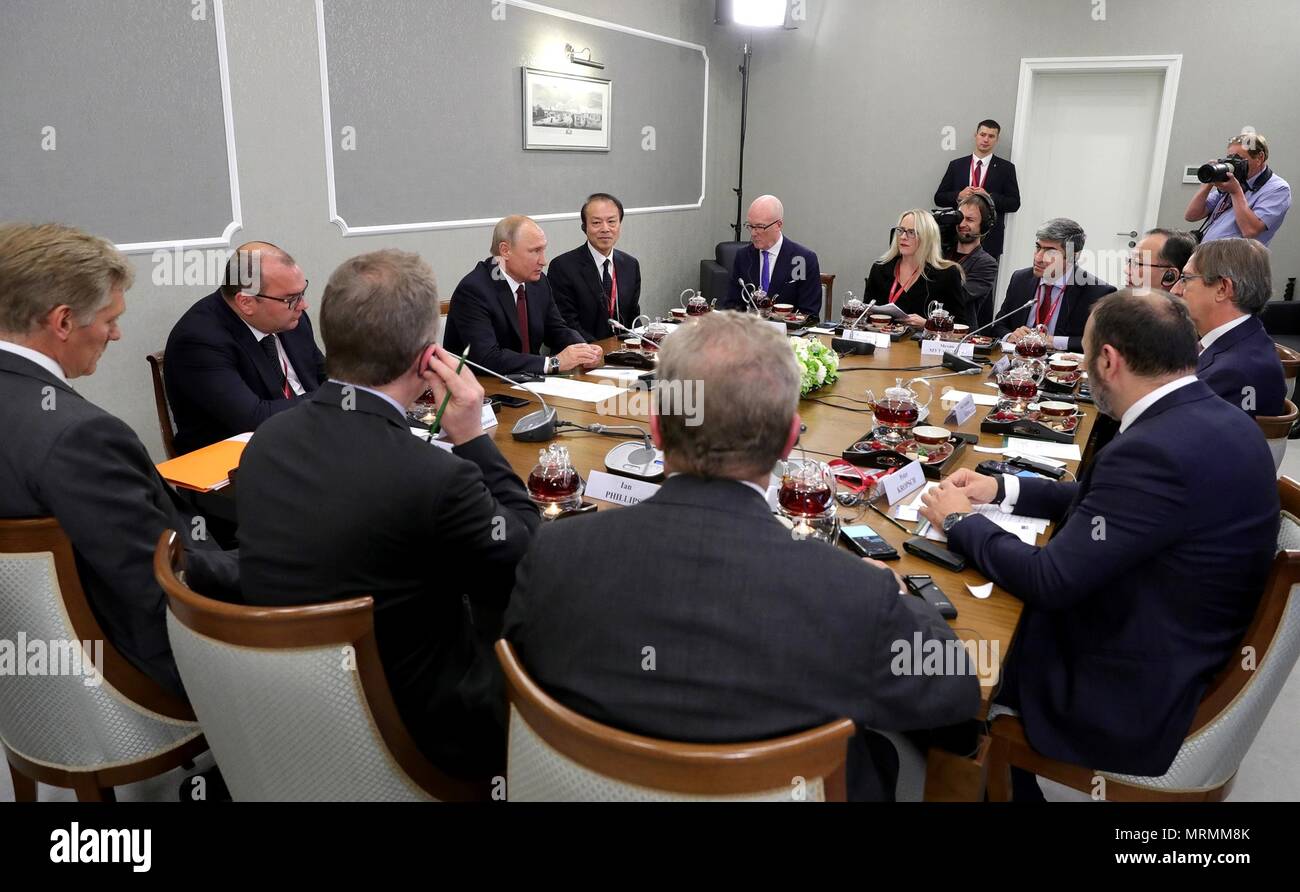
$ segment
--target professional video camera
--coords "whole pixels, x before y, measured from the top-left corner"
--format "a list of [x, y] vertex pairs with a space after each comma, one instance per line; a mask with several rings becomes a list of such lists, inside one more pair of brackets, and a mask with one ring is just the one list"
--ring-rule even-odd
[[1246, 160], [1236, 155], [1229, 155], [1216, 161], [1204, 164], [1197, 171], [1198, 180], [1203, 184], [1218, 183], [1225, 183], [1232, 175], [1244, 186], [1246, 182], [1248, 164]]
[[961, 211], [956, 209], [933, 209], [931, 212], [938, 226], [941, 237], [941, 250], [942, 256], [948, 257], [956, 248], [958, 241], [958, 225], [963, 221], [963, 215]]

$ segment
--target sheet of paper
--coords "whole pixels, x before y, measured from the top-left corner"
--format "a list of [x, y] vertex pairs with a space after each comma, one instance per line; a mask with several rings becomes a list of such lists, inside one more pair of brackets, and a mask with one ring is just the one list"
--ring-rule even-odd
[[1048, 521], [1035, 518], [1021, 517], [1017, 515], [1007, 514], [994, 505], [975, 506], [975, 512], [984, 516], [1003, 529], [1015, 535], [1028, 545], [1036, 545], [1037, 536], [1046, 530]]
[[248, 444], [253, 436], [253, 432], [247, 432], [228, 438], [227, 437], [227, 442], [238, 442]]
[[973, 400], [976, 405], [993, 406], [997, 404], [998, 400], [998, 396], [989, 394], [959, 390], [954, 388], [944, 392], [941, 397], [943, 401], [955, 403], [969, 395]]
[[586, 372], [587, 376], [611, 379], [624, 382], [632, 382], [638, 380], [640, 376], [646, 374], [647, 370], [628, 368], [601, 368]]
[[808, 329], [809, 333], [817, 334], [832, 335], [835, 333], [833, 329], [818, 327], [813, 327]]
[[514, 390], [525, 390], [535, 394], [570, 399], [583, 402], [600, 403], [624, 392], [627, 388], [605, 384], [600, 384], [556, 377], [548, 377], [542, 382], [535, 382], [516, 386]]
[[940, 485], [938, 481], [928, 481], [924, 487], [916, 493], [914, 498], [909, 499], [905, 502], [896, 506], [890, 513], [899, 520], [909, 522], [915, 522], [919, 520], [919, 512], [924, 494]]
[[1006, 453], [1023, 455], [1029, 457], [1040, 456], [1069, 461], [1080, 461], [1082, 456], [1078, 445], [1074, 443], [1052, 443], [1024, 438], [1014, 437], [1008, 437], [1005, 449]]
[[872, 306], [868, 315], [888, 315], [892, 318], [901, 320], [906, 319], [909, 314], [895, 304], [884, 303], [886, 304], [877, 304]]
[[993, 587], [993, 583], [988, 583], [983, 585], [975, 586], [966, 583], [966, 586], [973, 597], [983, 600], [990, 597]]

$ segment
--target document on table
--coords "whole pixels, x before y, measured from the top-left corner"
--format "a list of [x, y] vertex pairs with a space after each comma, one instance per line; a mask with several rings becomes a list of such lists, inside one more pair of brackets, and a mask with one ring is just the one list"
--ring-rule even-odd
[[968, 395], [972, 397], [973, 401], [976, 405], [993, 406], [997, 404], [1000, 398], [996, 395], [974, 392], [964, 391], [953, 388], [946, 391], [941, 395], [942, 401], [956, 403], [963, 399]]
[[631, 368], [603, 368], [589, 371], [585, 373], [589, 376], [601, 378], [606, 378], [628, 383], [636, 381], [643, 375], [647, 374], [647, 370]]
[[1076, 443], [1055, 443], [1016, 437], [1008, 437], [1005, 449], [1005, 454], [1014, 454], [1030, 457], [1039, 456], [1053, 459], [1081, 461], [1081, 451]]
[[624, 387], [580, 381], [556, 377], [548, 377], [542, 382], [534, 382], [516, 386], [514, 390], [525, 390], [535, 394], [563, 398], [592, 403], [601, 403], [625, 391]]
[[[1001, 528], [1015, 535], [1028, 545], [1036, 545], [1037, 536], [1045, 532], [1049, 522], [1045, 520], [1009, 514], [1000, 510], [996, 505], [989, 505], [974, 506], [973, 512], [984, 516]], [[947, 539], [942, 529], [926, 522], [916, 531], [932, 541], [946, 543]]]

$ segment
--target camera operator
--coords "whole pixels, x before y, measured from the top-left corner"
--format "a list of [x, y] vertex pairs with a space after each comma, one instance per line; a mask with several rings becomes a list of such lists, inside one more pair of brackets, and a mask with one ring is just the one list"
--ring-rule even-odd
[[1185, 221], [1192, 222], [1206, 218], [1197, 235], [1202, 243], [1225, 238], [1254, 238], [1266, 245], [1280, 227], [1291, 204], [1290, 185], [1268, 167], [1269, 148], [1264, 136], [1254, 133], [1244, 133], [1230, 140], [1225, 158], [1212, 160], [1197, 172], [1204, 185], [1195, 194], [1185, 211]]
[[979, 193], [972, 193], [959, 202], [958, 208], [961, 218], [956, 227], [954, 244], [950, 246], [945, 242], [945, 258], [959, 263], [965, 274], [962, 290], [963, 313], [973, 327], [987, 325], [993, 318], [993, 293], [998, 273], [999, 261], [985, 250], [982, 243], [985, 237], [996, 225], [997, 215], [992, 202]]

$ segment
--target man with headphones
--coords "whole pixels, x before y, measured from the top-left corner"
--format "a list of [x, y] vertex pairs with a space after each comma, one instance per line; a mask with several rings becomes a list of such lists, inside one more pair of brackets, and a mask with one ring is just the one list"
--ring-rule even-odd
[[1125, 278], [1127, 287], [1140, 288], [1155, 288], [1170, 292], [1182, 271], [1198, 245], [1189, 233], [1161, 228], [1156, 228], [1148, 231], [1136, 245], [1126, 263]]
[[548, 276], [556, 303], [566, 323], [581, 334], [589, 344], [617, 334], [610, 324], [611, 319], [629, 328], [640, 314], [639, 299], [641, 284], [639, 264], [636, 258], [615, 248], [621, 234], [624, 206], [618, 198], [606, 193], [596, 193], [587, 198], [580, 211], [581, 228], [588, 238], [585, 244], [554, 259], [550, 266]]
[[966, 318], [972, 320], [972, 327], [987, 325], [993, 318], [993, 293], [998, 273], [998, 260], [983, 248], [982, 241], [996, 225], [997, 215], [993, 204], [982, 193], [971, 193], [959, 202], [958, 208], [963, 218], [957, 228], [957, 244], [947, 259], [960, 263], [965, 274], [962, 289], [962, 298]]

